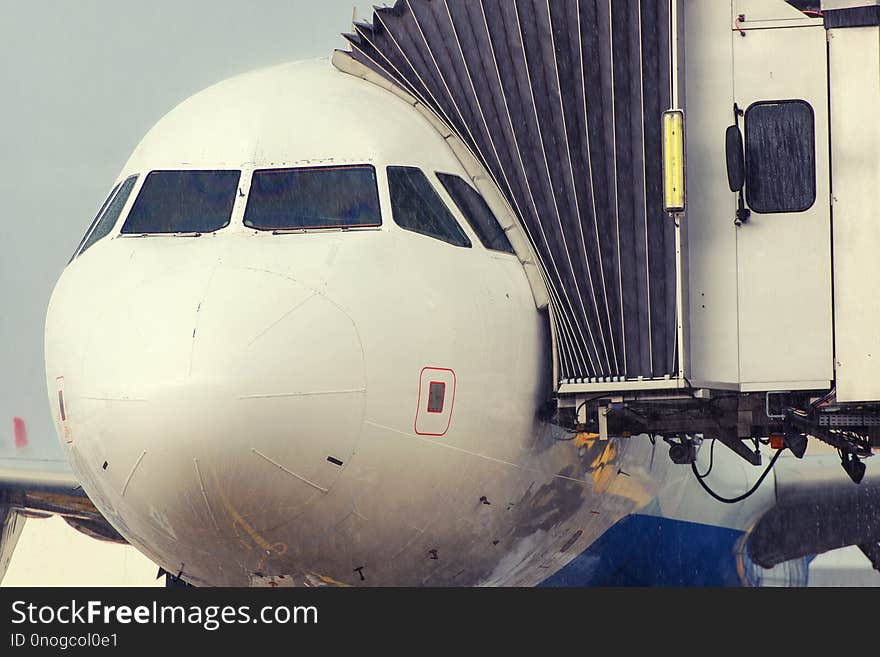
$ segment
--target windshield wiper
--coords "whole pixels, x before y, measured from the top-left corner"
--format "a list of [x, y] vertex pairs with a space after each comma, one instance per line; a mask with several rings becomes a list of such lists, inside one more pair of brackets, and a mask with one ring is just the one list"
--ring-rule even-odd
[[273, 235], [278, 235], [300, 233], [331, 232], [347, 231], [355, 229], [368, 228], [376, 228], [376, 226], [329, 226], [315, 226], [291, 228], [284, 228], [271, 230]]
[[122, 233], [118, 236], [129, 238], [140, 238], [158, 236], [187, 237], [198, 237], [202, 236], [202, 233], [197, 231], [189, 232], [184, 232], [164, 232], [142, 233]]
[[303, 228], [290, 228], [288, 229], [276, 229], [272, 231], [272, 235], [278, 235], [300, 233], [305, 233], [307, 229]]

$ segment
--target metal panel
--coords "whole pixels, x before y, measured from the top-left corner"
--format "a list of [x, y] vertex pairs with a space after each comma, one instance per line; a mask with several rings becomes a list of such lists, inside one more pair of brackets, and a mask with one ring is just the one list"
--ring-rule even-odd
[[350, 36], [352, 56], [421, 100], [460, 137], [487, 170], [519, 218], [535, 250], [550, 293], [560, 380], [660, 378], [678, 373], [676, 258], [676, 228], [662, 210], [660, 115], [670, 104], [670, 5], [666, 2], [612, 2], [608, 0], [440, 0], [398, 0], [393, 7], [376, 8], [372, 24], [358, 23]]
[[752, 30], [745, 37], [734, 35], [734, 99], [745, 110], [756, 102], [802, 98], [812, 106], [815, 120], [816, 199], [811, 208], [803, 212], [768, 214], [753, 213], [750, 219], [737, 228], [737, 262], [739, 325], [740, 382], [753, 388], [770, 389], [780, 384], [787, 389], [809, 386], [810, 381], [831, 381], [833, 373], [830, 200], [828, 159], [827, 66], [825, 31], [821, 26]]
[[736, 384], [739, 380], [736, 259], [735, 198], [728, 188], [725, 164], [724, 130], [733, 122], [733, 82], [728, 72], [733, 69], [732, 33], [730, 20], [731, 4], [714, 0], [689, 0], [686, 4], [686, 42], [689, 55], [686, 65], [686, 90], [688, 101], [687, 127], [688, 199], [688, 250], [690, 309], [690, 380], [698, 385], [706, 381]]
[[878, 401], [880, 397], [880, 308], [876, 289], [880, 276], [880, 223], [876, 214], [880, 205], [880, 124], [876, 118], [880, 103], [880, 29], [872, 27], [831, 30], [829, 34], [831, 88], [832, 157], [834, 178], [834, 268], [837, 399], [841, 401]]

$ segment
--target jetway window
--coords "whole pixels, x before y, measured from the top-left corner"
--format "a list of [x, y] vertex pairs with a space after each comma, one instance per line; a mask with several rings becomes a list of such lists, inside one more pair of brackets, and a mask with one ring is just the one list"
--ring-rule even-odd
[[254, 172], [243, 223], [249, 227], [264, 230], [288, 230], [334, 228], [373, 227], [382, 225], [375, 168], [369, 165], [318, 167], [287, 169], [263, 169]]
[[213, 232], [228, 225], [236, 195], [240, 173], [236, 170], [184, 170], [180, 171], [154, 171], [149, 173], [137, 198], [122, 228], [122, 234], [187, 233]]
[[471, 242], [421, 170], [414, 167], [393, 166], [387, 168], [388, 180], [394, 221], [402, 228], [447, 242], [456, 246], [471, 247]]
[[812, 206], [816, 197], [815, 130], [813, 109], [807, 102], [800, 100], [758, 102], [750, 106], [745, 115], [746, 192], [748, 204], [753, 211], [763, 213], [803, 212]]
[[497, 219], [480, 193], [464, 180], [458, 176], [438, 172], [437, 176], [449, 194], [484, 246], [488, 249], [514, 254], [513, 249]]
[[95, 243], [107, 235], [116, 223], [129, 197], [138, 177], [137, 175], [129, 177], [122, 183], [115, 186], [107, 198], [93, 221], [76, 251], [74, 257], [82, 254]]

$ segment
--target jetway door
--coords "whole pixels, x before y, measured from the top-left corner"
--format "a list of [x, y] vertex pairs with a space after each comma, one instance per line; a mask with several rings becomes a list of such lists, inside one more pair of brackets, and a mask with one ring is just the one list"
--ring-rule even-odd
[[737, 227], [737, 264], [740, 380], [744, 390], [826, 388], [833, 377], [833, 357], [827, 53], [826, 33], [820, 21], [798, 21], [798, 26], [785, 26], [787, 21], [764, 21], [751, 25], [742, 22], [743, 33], [734, 32], [734, 100], [744, 114], [738, 119], [743, 131], [746, 156], [746, 202], [751, 212], [749, 219]]

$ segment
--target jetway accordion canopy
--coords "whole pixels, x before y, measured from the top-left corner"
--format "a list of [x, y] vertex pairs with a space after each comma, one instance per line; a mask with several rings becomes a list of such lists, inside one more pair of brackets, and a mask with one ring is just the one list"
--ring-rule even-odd
[[352, 57], [400, 87], [433, 110], [468, 147], [489, 173], [520, 221], [532, 245], [549, 292], [556, 339], [559, 378], [563, 383], [658, 378], [678, 375], [676, 256], [676, 224], [663, 210], [661, 115], [671, 104], [670, 3], [645, 0], [400, 0], [392, 7], [376, 8], [372, 23], [356, 23], [349, 39]]

